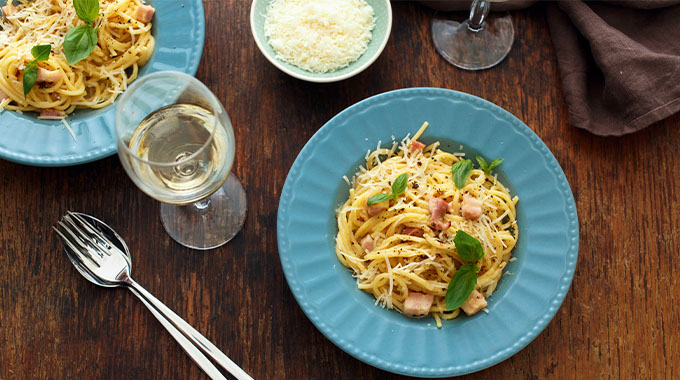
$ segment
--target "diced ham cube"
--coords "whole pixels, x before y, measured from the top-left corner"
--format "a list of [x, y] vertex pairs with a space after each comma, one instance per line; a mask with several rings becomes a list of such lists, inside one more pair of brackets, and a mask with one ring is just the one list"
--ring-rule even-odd
[[430, 218], [430, 222], [434, 224], [435, 228], [442, 230], [447, 230], [450, 226], [450, 222], [443, 219], [448, 209], [448, 203], [441, 199], [433, 197], [429, 200], [428, 207], [431, 215]]
[[43, 118], [44, 117], [61, 117], [65, 116], [65, 112], [61, 110], [57, 110], [52, 108], [46, 108], [48, 109], [43, 109], [40, 114], [39, 117]]
[[436, 220], [438, 221], [433, 222], [435, 228], [441, 231], [448, 230], [451, 224], [449, 220], [445, 222], [441, 220]]
[[446, 213], [448, 209], [448, 203], [443, 200], [439, 198], [433, 197], [428, 200], [428, 208], [431, 214], [430, 221], [432, 222], [438, 219], [442, 219]]
[[421, 151], [425, 148], [425, 144], [421, 143], [417, 141], [412, 141], [409, 149], [410, 153], [413, 153], [417, 151]]
[[410, 317], [421, 317], [427, 315], [429, 312], [433, 302], [434, 296], [430, 294], [426, 294], [415, 292], [410, 292], [404, 302], [404, 314]]
[[368, 252], [372, 252], [375, 248], [375, 242], [369, 233], [361, 240], [361, 246]]
[[155, 10], [153, 7], [146, 5], [143, 4], [138, 6], [135, 13], [135, 17], [138, 21], [146, 23], [152, 20]]
[[9, 96], [6, 94], [1, 90], [0, 91], [0, 102], [5, 101], [3, 100], [9, 99]]
[[406, 227], [402, 230], [402, 234], [412, 236], [418, 237], [422, 237], [424, 233], [422, 229], [414, 227]]
[[470, 296], [461, 307], [465, 313], [469, 316], [474, 314], [485, 308], [488, 304], [484, 296], [477, 290], [473, 290]]
[[465, 194], [462, 204], [461, 208], [462, 216], [468, 219], [477, 220], [481, 216], [482, 212], [482, 201], [472, 196], [466, 195]]
[[3, 18], [7, 19], [8, 17], [13, 15], [17, 10], [15, 6], [11, 4], [6, 4], [6, 5], [0, 8]]
[[55, 82], [62, 78], [62, 72], [59, 70], [49, 70], [39, 67], [38, 70], [36, 82]]
[[381, 202], [373, 204], [369, 206], [367, 204], [367, 212], [370, 217], [372, 217], [387, 209], [389, 205], [387, 201], [383, 202]]

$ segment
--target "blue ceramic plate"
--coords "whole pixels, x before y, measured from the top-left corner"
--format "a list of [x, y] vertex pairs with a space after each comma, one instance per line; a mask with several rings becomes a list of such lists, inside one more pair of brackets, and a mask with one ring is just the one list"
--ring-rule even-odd
[[[528, 344], [543, 330], [559, 308], [571, 284], [578, 254], [578, 220], [571, 190], [559, 165], [547, 147], [525, 124], [500, 107], [470, 95], [445, 89], [416, 88], [387, 92], [362, 101], [341, 112], [322, 127], [304, 147], [291, 168], [283, 188], [279, 206], [277, 228], [280, 259], [290, 287], [301, 308], [321, 332], [339, 347], [360, 360], [387, 371], [414, 376], [437, 377], [459, 375], [484, 369], [510, 357]], [[518, 260], [509, 264], [496, 291], [489, 299], [488, 312], [443, 322], [443, 328], [437, 329], [433, 318], [410, 319], [397, 312], [377, 307], [372, 296], [358, 289], [349, 271], [336, 260], [334, 238], [337, 232], [335, 210], [347, 197], [349, 188], [341, 176], [351, 177], [369, 149], [374, 150], [378, 141], [390, 142], [393, 136], [399, 139], [417, 130], [424, 120], [431, 124], [420, 140], [428, 143], [439, 140], [447, 151], [465, 151], [468, 155], [480, 154], [489, 159], [500, 157], [506, 159], [498, 170], [500, 178], [519, 199], [518, 208], [519, 242], [513, 254]]]
[[[114, 154], [116, 150], [114, 126], [115, 103], [100, 110], [77, 110], [66, 119], [76, 134], [76, 142], [60, 121], [37, 120], [35, 113], [28, 112], [20, 115], [15, 112], [5, 110], [0, 113], [0, 158], [24, 164], [40, 166], [65, 166], [89, 162]], [[197, 70], [203, 47], [205, 30], [204, 13], [201, 0], [186, 0], [182, 1], [150, 1], [156, 9], [152, 30], [156, 43], [153, 55], [147, 64], [140, 68], [140, 76], [156, 71], [165, 70], [180, 71], [194, 75]]]

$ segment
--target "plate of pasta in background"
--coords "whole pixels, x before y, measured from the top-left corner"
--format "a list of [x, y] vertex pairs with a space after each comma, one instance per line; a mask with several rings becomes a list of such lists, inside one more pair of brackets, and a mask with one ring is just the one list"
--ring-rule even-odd
[[302, 149], [289, 172], [281, 194], [277, 222], [279, 253], [286, 279], [298, 303], [313, 324], [337, 346], [361, 361], [391, 372], [420, 377], [446, 377], [475, 372], [503, 361], [526, 346], [544, 329], [560, 307], [572, 281], [578, 254], [578, 221], [573, 196], [563, 172], [553, 155], [533, 131], [507, 111], [482, 99], [457, 91], [429, 88], [410, 88], [379, 94], [347, 108], [325, 124]]
[[204, 11], [200, 0], [173, 2], [130, 0], [9, 0], [1, 0], [0, 36], [0, 148], [0, 158], [24, 164], [40, 166], [66, 166], [89, 162], [114, 154], [116, 150], [113, 128], [116, 100], [134, 80], [148, 73], [161, 70], [172, 70], [195, 74], [202, 54], [205, 30]]

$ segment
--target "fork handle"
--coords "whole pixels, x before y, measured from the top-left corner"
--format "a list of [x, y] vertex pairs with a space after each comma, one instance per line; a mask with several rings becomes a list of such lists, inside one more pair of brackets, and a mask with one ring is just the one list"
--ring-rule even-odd
[[198, 348], [190, 341], [167, 319], [148, 300], [133, 287], [129, 287], [132, 293], [136, 295], [174, 338], [198, 366], [213, 380], [227, 380], [222, 374]]
[[[187, 347], [175, 336], [166, 323], [172, 326], [174, 331], [179, 332], [185, 342], [187, 338], [191, 341], [193, 350], [197, 348], [214, 360], [231, 374], [238, 380], [253, 380], [253, 378], [231, 360], [211, 342], [175, 313], [140, 285], [129, 277], [126, 281], [130, 288], [145, 304], [152, 312], [179, 342], [186, 351]], [[197, 359], [191, 352], [187, 351], [194, 361], [210, 375], [214, 379], [224, 379], [221, 374], [217, 377], [213, 377]], [[216, 370], [212, 364], [208, 363], [212, 368]], [[160, 316], [164, 317], [165, 321], [161, 320]]]

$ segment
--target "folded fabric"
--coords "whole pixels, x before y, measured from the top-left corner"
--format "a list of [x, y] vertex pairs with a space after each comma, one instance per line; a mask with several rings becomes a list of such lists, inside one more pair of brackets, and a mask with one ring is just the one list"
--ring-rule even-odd
[[587, 3], [580, 1], [564, 0], [548, 6], [547, 18], [555, 50], [571, 123], [598, 135], [621, 135], [637, 131], [680, 111], [680, 16], [680, 0], [628, 1], [624, 0], [605, 2]]

